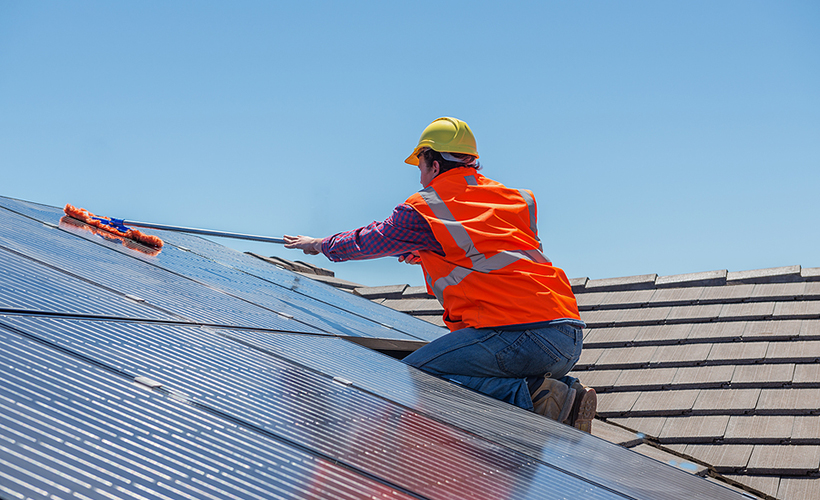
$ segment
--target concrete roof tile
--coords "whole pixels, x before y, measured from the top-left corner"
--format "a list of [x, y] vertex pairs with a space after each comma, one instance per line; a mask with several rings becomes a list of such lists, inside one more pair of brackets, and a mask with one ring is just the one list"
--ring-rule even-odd
[[687, 338], [689, 340], [713, 339], [716, 340], [731, 340], [740, 339], [746, 326], [746, 321], [730, 321], [728, 322], [700, 323], [693, 324]]
[[595, 327], [610, 325], [618, 322], [624, 313], [624, 310], [617, 309], [613, 310], [592, 310], [580, 311], [580, 317], [588, 326]]
[[816, 319], [820, 314], [820, 301], [791, 301], [787, 302], [777, 302], [773, 313], [775, 318], [792, 319], [804, 319], [802, 318]]
[[753, 451], [753, 445], [697, 444], [691, 444], [686, 447], [685, 454], [703, 462], [708, 463], [714, 467], [717, 472], [727, 472], [736, 471], [745, 468]]
[[816, 267], [812, 268], [801, 268], [801, 276], [805, 278], [820, 278], [820, 267]]
[[615, 345], [619, 344], [623, 345], [633, 341], [639, 332], [640, 327], [634, 326], [630, 327], [596, 328], [587, 329], [587, 333], [584, 338], [584, 345], [595, 344], [606, 344]]
[[673, 386], [679, 386], [703, 388], [714, 388], [727, 385], [732, 378], [735, 367], [734, 365], [717, 365], [713, 366], [682, 367], [678, 368], [672, 383]]
[[589, 280], [589, 277], [584, 277], [580, 278], [570, 278], [570, 284], [574, 293], [579, 293], [584, 291], [585, 287]]
[[354, 289], [354, 293], [368, 299], [372, 300], [377, 298], [394, 299], [401, 299], [403, 293], [408, 286], [405, 284], [403, 285], [394, 285], [371, 287], [363, 287]]
[[799, 336], [805, 338], [812, 338], [810, 337], [820, 338], [820, 319], [805, 319], [801, 321], [801, 324]]
[[660, 307], [644, 307], [636, 309], [630, 309], [624, 310], [625, 313], [620, 321], [631, 324], [639, 323], [644, 324], [659, 323], [667, 319], [670, 312], [674, 308], [662, 306]]
[[664, 451], [653, 446], [642, 444], [631, 449], [643, 455], [657, 460], [685, 471], [697, 475], [704, 475], [708, 472], [707, 468], [699, 464], [694, 463], [678, 456]]
[[732, 475], [724, 474], [724, 477], [731, 481], [747, 486], [753, 490], [760, 492], [772, 498], [778, 498], [778, 500], [790, 500], [792, 499], [781, 497], [777, 497], [779, 484], [782, 479], [778, 476], [752, 475], [745, 474], [739, 475]]
[[763, 360], [768, 349], [768, 342], [733, 342], [729, 343], [723, 343], [713, 344], [707, 358], [708, 362], [723, 363], [756, 362]]
[[703, 343], [699, 344], [689, 344], [669, 345], [659, 346], [650, 361], [650, 364], [701, 364], [705, 362], [712, 348], [712, 344]]
[[703, 389], [700, 393], [693, 407], [693, 411], [704, 414], [740, 414], [752, 412], [756, 407], [762, 389]]
[[427, 290], [425, 286], [409, 286], [404, 290], [402, 298], [406, 299], [409, 298], [433, 298], [433, 295], [428, 294]]
[[820, 480], [816, 477], [785, 477], [780, 479], [779, 487], [775, 496], [779, 499], [816, 499], [820, 498]]
[[416, 314], [443, 314], [443, 308], [437, 300], [433, 299], [403, 299], [399, 300], [391, 299], [387, 299], [382, 304], [395, 310], [405, 312]]
[[659, 390], [667, 386], [671, 385], [678, 368], [656, 368], [654, 369], [643, 369], [623, 370], [615, 385], [620, 389], [634, 387], [641, 391]]
[[672, 443], [710, 443], [722, 438], [727, 427], [730, 417], [727, 415], [708, 415], [704, 416], [694, 416], [672, 417], [668, 418], [659, 438], [661, 444]]
[[820, 466], [820, 446], [814, 445], [755, 445], [747, 467], [748, 473], [771, 474], [805, 474], [813, 471], [817, 471]]
[[697, 287], [692, 288], [674, 288], [656, 289], [653, 294], [650, 300], [650, 303], [657, 304], [663, 303], [672, 305], [693, 304], [698, 300], [703, 293], [703, 288]]
[[743, 337], [746, 338], [758, 337], [763, 338], [779, 338], [790, 339], [798, 336], [802, 325], [802, 320], [771, 320], [767, 321], [751, 321], [747, 322], [746, 327], [743, 332]]
[[678, 321], [685, 320], [690, 321], [694, 320], [701, 321], [708, 321], [717, 318], [720, 313], [722, 306], [721, 304], [709, 304], [707, 305], [701, 305], [681, 306], [673, 307], [668, 315], [665, 319], [668, 321]]
[[631, 367], [639, 367], [648, 364], [658, 347], [656, 346], [639, 346], [635, 347], [611, 348], [602, 350], [604, 351], [597, 360], [596, 365], [601, 366], [609, 366], [622, 368]]
[[729, 272], [727, 276], [727, 283], [772, 283], [792, 281], [797, 281], [801, 280], [801, 265], [788, 266], [735, 272]]
[[736, 303], [724, 304], [720, 311], [718, 317], [723, 320], [756, 320], [770, 317], [774, 314], [775, 302], [746, 302], [744, 303]]
[[728, 440], [771, 440], [778, 442], [788, 440], [791, 435], [794, 424], [795, 416], [775, 416], [753, 415], [737, 415], [730, 417], [728, 425], [725, 432], [725, 438]]
[[654, 288], [647, 290], [642, 290], [615, 292], [605, 292], [600, 306], [641, 307], [649, 302], [655, 292]]
[[820, 404], [820, 388], [810, 389], [763, 389], [759, 401], [756, 406], [757, 413], [762, 414], [797, 414], [816, 413]]
[[579, 371], [575, 372], [571, 371], [570, 375], [579, 379], [584, 385], [595, 388], [598, 391], [609, 388], [615, 387], [617, 379], [621, 374], [623, 370], [590, 370], [586, 371]]
[[736, 367], [731, 382], [732, 387], [741, 386], [766, 387], [782, 387], [791, 383], [794, 374], [795, 364], [754, 364], [752, 365], [741, 365]]
[[576, 301], [579, 309], [591, 309], [600, 306], [602, 302], [608, 294], [605, 292], [588, 292], [586, 293], [582, 293], [576, 294]]
[[691, 390], [676, 390], [654, 391], [641, 393], [631, 410], [632, 413], [640, 413], [646, 415], [663, 415], [667, 416], [683, 414], [691, 410], [701, 391], [696, 389]]
[[[811, 299], [815, 300], [820, 299], [820, 281], [812, 281], [806, 283], [803, 293], [804, 299]], [[820, 268], [813, 268], [816, 269], [820, 269]]]
[[728, 302], [741, 301], [750, 297], [754, 289], [754, 285], [749, 284], [745, 285], [729, 285], [713, 287], [705, 287], [703, 293], [700, 298], [700, 302]]
[[624, 277], [589, 280], [586, 284], [585, 289], [591, 291], [602, 291], [633, 290], [654, 288], [657, 274], [643, 275]]
[[640, 435], [615, 425], [600, 421], [596, 421], [592, 427], [592, 434], [607, 441], [629, 448], [637, 445], [643, 442], [644, 438]]
[[803, 296], [806, 286], [806, 282], [794, 282], [792, 283], [768, 283], [755, 285], [751, 297], [754, 300], [769, 298], [774, 298], [778, 300], [792, 300], [797, 298]]
[[687, 338], [692, 327], [692, 324], [676, 324], [672, 325], [650, 325], [638, 327], [638, 332], [634, 339], [635, 342], [679, 341]]
[[447, 326], [443, 319], [441, 315], [433, 315], [427, 316], [419, 315], [421, 316], [416, 316], [417, 318], [440, 327], [447, 327]]
[[795, 372], [793, 378], [793, 384], [797, 385], [799, 384], [806, 385], [811, 384], [816, 385], [820, 385], [820, 364], [816, 363], [809, 364], [797, 364], [795, 367]]
[[576, 369], [581, 369], [580, 367], [588, 366], [592, 366], [597, 364], [601, 355], [607, 350], [603, 349], [589, 349], [591, 348], [583, 348], [578, 362], [576, 365]]
[[794, 425], [790, 435], [793, 442], [802, 441], [812, 441], [812, 444], [820, 444], [820, 417], [813, 415], [811, 416], [800, 416], [794, 417]]
[[820, 361], [820, 341], [798, 341], [776, 342], [770, 342], [766, 355], [766, 360], [769, 361], [775, 360], [781, 362], [788, 362], [811, 363]]
[[616, 417], [624, 414], [630, 411], [641, 393], [637, 392], [617, 392], [615, 393], [603, 393], [597, 395], [597, 412], [599, 416], [606, 417]]
[[609, 421], [627, 428], [635, 430], [640, 437], [649, 436], [655, 438], [660, 435], [660, 433], [668, 417], [629, 417], [627, 418], [610, 418]]
[[683, 274], [664, 276], [659, 276], [656, 280], [656, 285], [658, 288], [665, 287], [687, 287], [724, 285], [729, 271], [725, 270], [712, 271]]

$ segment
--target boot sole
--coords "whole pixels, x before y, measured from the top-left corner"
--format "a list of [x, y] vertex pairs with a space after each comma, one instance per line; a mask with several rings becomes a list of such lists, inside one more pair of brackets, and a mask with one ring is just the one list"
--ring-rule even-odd
[[591, 426], [597, 410], [597, 395], [594, 389], [592, 388], [585, 387], [578, 404], [578, 412], [573, 424], [574, 427], [584, 432], [591, 433]]

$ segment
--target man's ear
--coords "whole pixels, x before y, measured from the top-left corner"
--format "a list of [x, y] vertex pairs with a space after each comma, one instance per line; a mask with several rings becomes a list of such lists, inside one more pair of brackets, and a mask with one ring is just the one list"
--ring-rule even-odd
[[438, 161], [436, 160], [434, 160], [431, 168], [434, 172], [435, 175], [433, 176], [437, 176], [440, 172], [440, 165]]

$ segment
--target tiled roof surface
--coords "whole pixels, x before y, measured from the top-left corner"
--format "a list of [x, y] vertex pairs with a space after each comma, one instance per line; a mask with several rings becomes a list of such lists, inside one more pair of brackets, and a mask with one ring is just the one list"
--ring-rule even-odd
[[[598, 420], [592, 431], [602, 437], [651, 456], [667, 452], [667, 461], [696, 464], [693, 473], [710, 475], [750, 489], [760, 496], [779, 499], [820, 497], [820, 286], [820, 268], [801, 269], [800, 265], [738, 272], [716, 271], [670, 276], [646, 275], [607, 279], [571, 279], [583, 320], [587, 323], [584, 352], [573, 374], [599, 392]], [[442, 307], [420, 287], [399, 286], [355, 289], [354, 293], [442, 326]]]

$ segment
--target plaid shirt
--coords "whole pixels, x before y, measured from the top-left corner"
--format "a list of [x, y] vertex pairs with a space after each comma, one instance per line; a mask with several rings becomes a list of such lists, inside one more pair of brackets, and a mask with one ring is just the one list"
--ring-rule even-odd
[[415, 209], [404, 203], [397, 206], [391, 215], [384, 222], [375, 222], [354, 230], [343, 232], [324, 238], [322, 245], [322, 253], [330, 260], [336, 262], [351, 260], [371, 259], [380, 257], [405, 255], [417, 250], [429, 250], [444, 255], [443, 247], [435, 240], [430, 224]]

